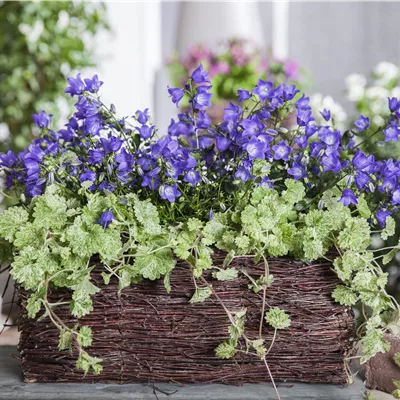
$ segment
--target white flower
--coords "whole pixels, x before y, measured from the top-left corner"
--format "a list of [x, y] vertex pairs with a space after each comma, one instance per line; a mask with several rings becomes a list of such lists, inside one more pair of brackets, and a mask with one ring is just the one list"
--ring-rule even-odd
[[388, 82], [392, 79], [396, 78], [399, 74], [399, 68], [395, 65], [393, 63], [387, 62], [382, 62], [378, 63], [374, 70], [374, 74], [378, 76], [381, 79]]
[[365, 94], [368, 99], [383, 98], [385, 99], [385, 102], [388, 96], [389, 98], [390, 93], [388, 90], [382, 87], [378, 86], [372, 86], [368, 88], [367, 89], [365, 93]]
[[367, 84], [367, 80], [365, 76], [363, 75], [354, 73], [346, 77], [345, 82], [347, 87], [358, 86], [363, 87]]
[[400, 86], [397, 86], [393, 88], [390, 92], [390, 97], [395, 97], [399, 99], [400, 97]]
[[365, 76], [358, 74], [351, 74], [345, 79], [345, 83], [347, 88], [347, 96], [350, 101], [357, 101], [361, 100], [364, 96], [365, 87], [367, 83], [367, 80]]

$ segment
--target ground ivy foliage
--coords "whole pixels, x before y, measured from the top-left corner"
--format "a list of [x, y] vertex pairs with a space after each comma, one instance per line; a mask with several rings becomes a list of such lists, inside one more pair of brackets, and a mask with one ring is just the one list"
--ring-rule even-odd
[[[315, 260], [322, 257], [334, 257], [333, 268], [342, 282], [331, 295], [340, 304], [351, 306], [360, 302], [366, 306], [370, 317], [365, 324], [365, 335], [362, 341], [366, 360], [378, 352], [387, 351], [388, 345], [383, 337], [385, 322], [394, 306], [392, 299], [384, 290], [388, 276], [381, 271], [369, 246], [371, 239], [370, 228], [365, 219], [353, 214], [337, 200], [334, 190], [325, 195], [323, 208], [313, 208], [306, 214], [297, 211], [305, 195], [303, 183], [292, 180], [285, 180], [286, 189], [280, 194], [274, 189], [262, 185], [251, 192], [241, 192], [242, 199], [235, 209], [217, 213], [206, 223], [196, 218], [189, 218], [186, 223], [170, 226], [161, 223], [157, 208], [148, 200], [143, 201], [134, 195], [119, 197], [111, 193], [101, 194], [87, 194], [88, 198], [82, 204], [68, 201], [63, 195], [63, 190], [55, 185], [50, 186], [27, 207], [22, 205], [8, 209], [0, 217], [0, 234], [8, 242], [13, 244], [14, 252], [11, 274], [16, 281], [33, 292], [27, 303], [28, 316], [34, 318], [42, 311], [53, 319], [60, 330], [60, 349], [72, 349], [75, 341], [81, 350], [77, 365], [85, 371], [100, 372], [100, 361], [88, 355], [82, 348], [92, 344], [92, 333], [89, 327], [67, 327], [57, 320], [55, 309], [47, 300], [48, 286], [64, 287], [73, 291], [70, 306], [71, 313], [79, 318], [93, 310], [91, 296], [100, 290], [91, 281], [91, 258], [98, 257], [105, 267], [104, 282], [108, 284], [112, 275], [118, 277], [120, 290], [143, 279], [164, 279], [166, 289], [170, 291], [169, 276], [175, 265], [175, 256], [188, 262], [188, 267], [192, 268], [196, 288], [190, 303], [202, 302], [212, 295], [212, 287], [202, 280], [204, 270], [213, 269], [212, 276], [221, 281], [236, 279], [241, 272], [229, 266], [234, 257], [253, 254], [256, 261], [268, 256], [294, 255], [298, 260]], [[216, 356], [223, 358], [232, 357], [239, 351], [243, 340], [261, 359], [268, 353], [263, 339], [250, 339], [245, 336], [245, 309], [232, 313], [232, 323], [228, 330], [229, 338], [216, 349]], [[265, 322], [276, 331], [290, 326], [290, 316], [277, 307], [265, 311]], [[250, 288], [259, 293], [273, 283], [273, 275], [265, 274], [256, 280], [248, 276]], [[228, 253], [222, 268], [213, 265], [211, 256], [215, 248]], [[106, 229], [98, 223], [99, 217], [110, 209], [116, 217]], [[381, 235], [393, 235], [393, 224], [389, 223]], [[336, 249], [335, 257], [329, 253], [332, 248]]]
[[[358, 328], [364, 348], [363, 362], [388, 347], [383, 334], [399, 325], [398, 303], [384, 291], [388, 279], [378, 263], [388, 264], [400, 249], [400, 244], [375, 252], [371, 250], [371, 236], [379, 233], [384, 241], [395, 232], [394, 216], [400, 203], [400, 162], [392, 159], [378, 160], [363, 151], [359, 136], [385, 134], [385, 141], [397, 141], [400, 130], [400, 101], [390, 98], [386, 123], [376, 131], [371, 131], [368, 117], [360, 116], [354, 128], [344, 132], [337, 130], [329, 112], [323, 109], [324, 126], [316, 123], [307, 97], [291, 84], [276, 85], [261, 79], [252, 90], [239, 90], [237, 103], [232, 103], [225, 109], [222, 123], [213, 125], [206, 109], [211, 106], [212, 88], [207, 72], [201, 65], [193, 71], [184, 88], [167, 88], [175, 105], [184, 99], [190, 110], [178, 114], [165, 132], [157, 133], [147, 109], [137, 111], [130, 117], [118, 118], [114, 106], [106, 107], [99, 93], [102, 84], [97, 75], [83, 80], [81, 74], [69, 79], [66, 93], [77, 98], [76, 111], [65, 126], [56, 132], [51, 128], [51, 116], [44, 111], [32, 115], [41, 133], [24, 152], [0, 154], [0, 168], [5, 177], [5, 185], [21, 202], [0, 215], [0, 258], [3, 263], [11, 263], [11, 273], [16, 282], [32, 293], [27, 302], [28, 317], [49, 318], [60, 331], [60, 349], [78, 352], [77, 367], [86, 372], [101, 372], [101, 360], [90, 355], [90, 344], [96, 340], [89, 328], [81, 325], [67, 326], [57, 315], [57, 307], [68, 307], [78, 321], [93, 309], [92, 298], [100, 289], [92, 278], [93, 267], [100, 264], [105, 285], [117, 278], [119, 291], [144, 279], [162, 279], [167, 293], [174, 290], [173, 272], [177, 259], [185, 261], [192, 274], [194, 289], [189, 303], [207, 302], [210, 297], [219, 302], [229, 318], [225, 341], [216, 348], [216, 356], [226, 359], [244, 351], [261, 359], [268, 369], [267, 357], [280, 330], [290, 327], [291, 316], [285, 310], [267, 307], [266, 298], [268, 289], [275, 284], [268, 265], [268, 257], [287, 256], [307, 262], [324, 258], [332, 261], [332, 267], [341, 281], [332, 294], [334, 300], [347, 307], [360, 304], [363, 322]], [[258, 336], [249, 338], [246, 331], [246, 310], [228, 310], [214, 289], [211, 280], [230, 281], [239, 277], [248, 279], [248, 288], [262, 297]], [[244, 256], [265, 267], [260, 277], [251, 277], [244, 268], [238, 269], [232, 261]], [[51, 286], [71, 290], [71, 301], [52, 304], [46, 295]], [[217, 251], [226, 255], [222, 265], [214, 266], [212, 255]], [[269, 342], [262, 334], [266, 327], [274, 334]]]

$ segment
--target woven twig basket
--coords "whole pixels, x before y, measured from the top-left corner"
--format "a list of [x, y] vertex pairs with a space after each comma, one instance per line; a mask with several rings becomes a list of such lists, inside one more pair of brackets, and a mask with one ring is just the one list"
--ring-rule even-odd
[[[194, 291], [191, 273], [187, 265], [179, 261], [171, 276], [171, 295], [166, 294], [162, 280], [143, 282], [124, 289], [118, 298], [116, 280], [112, 280], [108, 286], [104, 285], [99, 266], [92, 273], [93, 282], [102, 290], [93, 297], [94, 311], [81, 319], [80, 323], [91, 327], [93, 331], [93, 345], [87, 350], [91, 355], [103, 358], [103, 372], [99, 375], [85, 375], [75, 368], [77, 354], [70, 355], [68, 351], [57, 351], [58, 332], [47, 318], [39, 322], [28, 318], [23, 308], [30, 293], [20, 289], [21, 312], [19, 326], [21, 333], [19, 346], [23, 375], [27, 382], [94, 382], [117, 383], [164, 381], [171, 382], [239, 383], [269, 381], [265, 365], [255, 357], [240, 353], [231, 359], [224, 360], [216, 358], [214, 348], [228, 338], [229, 319], [218, 301], [212, 296], [203, 303], [190, 304], [189, 300]], [[274, 282], [267, 292], [267, 306], [278, 306], [291, 314], [291, 328], [279, 331], [276, 342], [267, 358], [274, 380], [281, 381], [346, 383], [347, 379], [345, 358], [352, 353], [354, 341], [354, 317], [351, 309], [335, 303], [331, 297], [332, 290], [339, 283], [330, 263], [326, 261], [311, 264], [299, 263], [287, 258], [268, 259], [270, 271], [274, 276]], [[250, 339], [257, 339], [262, 298], [262, 294], [254, 294], [248, 287], [249, 279], [241, 274], [237, 280], [221, 282], [213, 279], [209, 273], [208, 280], [229, 310], [234, 312], [247, 307], [246, 334]], [[256, 279], [264, 272], [264, 264], [254, 265], [251, 258], [234, 259], [233, 266], [239, 269], [246, 269], [247, 273]], [[73, 325], [78, 321], [69, 314], [67, 306], [57, 307], [57, 314], [68, 324]], [[53, 302], [68, 298], [70, 294], [66, 291], [53, 290], [48, 299]], [[268, 344], [273, 334], [273, 329], [265, 323], [263, 335]], [[215, 254], [214, 265], [221, 265], [225, 254]]]

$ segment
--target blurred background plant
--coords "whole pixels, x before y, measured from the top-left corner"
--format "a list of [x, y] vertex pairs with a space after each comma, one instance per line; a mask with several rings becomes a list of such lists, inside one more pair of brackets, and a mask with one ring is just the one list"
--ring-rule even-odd
[[0, 1], [0, 93], [0, 150], [21, 150], [29, 143], [34, 133], [32, 114], [44, 109], [53, 114], [53, 123], [57, 124], [61, 110], [69, 111], [72, 104], [60, 99], [67, 77], [84, 68], [93, 66], [94, 44], [93, 38], [99, 30], [109, 29], [106, 17], [106, 9], [104, 4], [100, 2], [50, 1], [45, 3], [30, 1]]
[[[200, 43], [189, 46], [186, 54], [175, 53], [167, 62], [172, 84], [176, 87], [182, 86], [190, 75], [199, 64], [203, 64], [204, 68], [209, 71], [209, 75], [213, 82], [212, 94], [214, 103], [226, 104], [230, 101], [236, 101], [238, 89], [255, 87], [259, 78], [273, 81], [277, 84], [288, 83], [295, 83], [301, 90], [310, 86], [310, 75], [295, 61], [290, 59], [280, 60], [274, 58], [261, 50], [252, 42], [248, 40], [231, 39], [221, 42], [214, 51], [205, 45]], [[188, 105], [182, 103], [183, 108]]]
[[[357, 73], [349, 75], [345, 81], [347, 98], [352, 104], [355, 114], [347, 121], [350, 129], [354, 121], [359, 118], [359, 113], [370, 118], [371, 127], [377, 130], [383, 123], [388, 114], [388, 98], [400, 98], [400, 68], [392, 63], [383, 61], [377, 64], [369, 76], [365, 76]], [[400, 145], [394, 142], [392, 146], [383, 146], [384, 134], [381, 133], [370, 138], [364, 138], [363, 146], [366, 151], [372, 153], [378, 158], [384, 158], [390, 156], [399, 158], [400, 152]]]

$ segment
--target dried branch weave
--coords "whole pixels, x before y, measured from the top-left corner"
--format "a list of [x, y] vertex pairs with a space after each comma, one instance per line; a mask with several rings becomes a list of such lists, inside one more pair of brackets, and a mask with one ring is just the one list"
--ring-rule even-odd
[[[99, 376], [89, 374], [85, 378], [82, 372], [75, 368], [77, 354], [70, 355], [67, 351], [58, 352], [58, 331], [47, 318], [39, 322], [28, 318], [22, 306], [19, 324], [21, 335], [19, 346], [24, 379], [31, 382], [93, 382], [124, 383], [149, 381], [227, 383], [265, 382], [269, 380], [264, 364], [255, 357], [240, 353], [232, 359], [222, 360], [215, 356], [214, 349], [228, 337], [229, 320], [221, 306], [213, 296], [203, 303], [189, 304], [194, 288], [190, 269], [182, 262], [178, 262], [171, 276], [171, 295], [166, 294], [162, 281], [146, 281], [123, 290], [121, 296], [117, 296], [117, 282], [113, 279], [108, 286], [104, 285], [99, 266], [92, 271], [93, 282], [102, 289], [93, 297], [94, 311], [80, 320], [80, 324], [90, 326], [93, 331], [93, 345], [88, 350], [90, 354], [102, 358], [104, 370]], [[322, 382], [343, 383], [347, 380], [344, 358], [352, 353], [354, 338], [354, 318], [350, 308], [337, 305], [331, 298], [331, 293], [339, 280], [331, 270], [331, 264], [325, 261], [312, 264], [299, 263], [287, 258], [269, 259], [270, 272], [274, 275], [274, 284], [268, 289], [267, 298], [268, 306], [278, 306], [291, 313], [292, 327], [279, 332], [276, 342], [267, 360], [276, 381]], [[262, 297], [248, 289], [248, 278], [242, 276], [234, 281], [221, 282], [213, 279], [209, 274], [208, 279], [229, 310], [237, 311], [246, 306], [246, 334], [251, 339], [257, 339]], [[262, 262], [255, 266], [250, 258], [235, 259], [232, 266], [245, 270], [256, 279], [265, 272]], [[70, 326], [78, 321], [68, 313], [68, 307], [62, 306], [55, 311]], [[53, 302], [70, 297], [69, 292], [56, 289], [48, 297]], [[273, 329], [265, 323], [263, 335], [268, 344], [272, 337]], [[23, 306], [29, 295], [26, 291], [20, 289], [20, 302]], [[215, 254], [214, 265], [221, 265], [225, 254]]]

